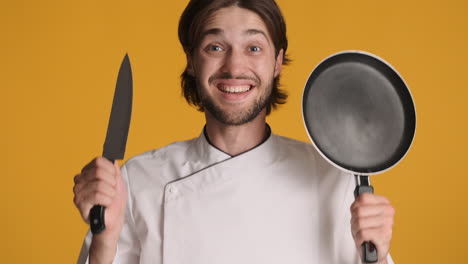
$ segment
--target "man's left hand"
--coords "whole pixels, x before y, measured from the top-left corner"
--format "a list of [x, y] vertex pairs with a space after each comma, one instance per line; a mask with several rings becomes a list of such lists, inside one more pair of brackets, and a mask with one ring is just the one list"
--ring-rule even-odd
[[357, 198], [351, 206], [351, 231], [358, 251], [362, 259], [361, 245], [366, 241], [370, 241], [377, 247], [379, 263], [387, 263], [386, 259], [389, 251], [391, 238], [392, 238], [392, 230], [394, 219], [395, 210], [387, 198], [377, 195], [369, 193], [364, 193]]

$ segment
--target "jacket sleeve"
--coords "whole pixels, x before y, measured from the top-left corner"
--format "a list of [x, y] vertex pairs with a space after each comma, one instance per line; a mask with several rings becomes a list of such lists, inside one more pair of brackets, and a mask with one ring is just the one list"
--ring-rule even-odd
[[[128, 197], [127, 202], [125, 217], [125, 222], [119, 238], [116, 255], [113, 264], [126, 264], [139, 263], [140, 244], [137, 236], [135, 230], [135, 226], [132, 213], [131, 192], [130, 187], [128, 183], [128, 176], [127, 171], [125, 165], [122, 168], [122, 176], [127, 186]], [[92, 238], [92, 234], [90, 230], [87, 233], [82, 246], [80, 254], [78, 259], [77, 264], [89, 264], [89, 249], [91, 242]]]

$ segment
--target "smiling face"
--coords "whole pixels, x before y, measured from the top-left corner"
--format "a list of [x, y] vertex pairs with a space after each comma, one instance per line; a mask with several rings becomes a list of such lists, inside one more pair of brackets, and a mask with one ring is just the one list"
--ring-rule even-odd
[[215, 11], [208, 19], [202, 31], [202, 38], [193, 55], [189, 60], [188, 73], [196, 77], [198, 90], [203, 105], [207, 111], [207, 115], [211, 115], [220, 122], [226, 125], [241, 125], [254, 120], [261, 112], [265, 117], [265, 107], [269, 102], [273, 79], [280, 74], [283, 54], [281, 49], [276, 59], [275, 48], [264, 23], [258, 15], [252, 11], [234, 6]]

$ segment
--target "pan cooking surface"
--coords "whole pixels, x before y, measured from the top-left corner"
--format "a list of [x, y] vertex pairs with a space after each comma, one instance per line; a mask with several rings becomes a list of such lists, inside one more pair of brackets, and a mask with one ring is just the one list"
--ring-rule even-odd
[[350, 171], [362, 173], [374, 173], [391, 167], [401, 159], [408, 149], [413, 137], [415, 124], [414, 106], [410, 95], [404, 83], [398, 75], [384, 63], [372, 57], [357, 53], [346, 53], [328, 59], [318, 66], [311, 75], [306, 86], [303, 101], [303, 111], [306, 127], [313, 142], [322, 154], [333, 163]]

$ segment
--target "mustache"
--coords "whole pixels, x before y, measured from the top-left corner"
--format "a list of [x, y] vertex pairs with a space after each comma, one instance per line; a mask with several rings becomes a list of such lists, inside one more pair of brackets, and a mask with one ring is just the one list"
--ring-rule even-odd
[[255, 82], [256, 85], [260, 84], [260, 79], [255, 76], [251, 76], [243, 75], [235, 76], [230, 73], [218, 73], [220, 74], [215, 74], [209, 77], [208, 82], [211, 83], [216, 80], [223, 79], [230, 79], [245, 80], [249, 80]]

